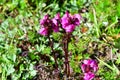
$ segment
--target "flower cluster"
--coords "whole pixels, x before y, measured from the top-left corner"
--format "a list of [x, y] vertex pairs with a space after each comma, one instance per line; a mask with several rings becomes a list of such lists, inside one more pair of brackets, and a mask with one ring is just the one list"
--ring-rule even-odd
[[95, 76], [95, 74], [93, 73], [97, 72], [98, 68], [98, 65], [96, 61], [91, 59], [87, 59], [89, 60], [84, 60], [82, 66], [81, 64], [81, 68], [84, 74], [84, 80], [92, 80]]
[[59, 72], [58, 70], [57, 57], [55, 56], [56, 54], [56, 50], [54, 48], [54, 41], [50, 36], [52, 32], [60, 32], [64, 35], [60, 38], [62, 38], [62, 40], [61, 44], [63, 44], [62, 46], [63, 52], [64, 50], [65, 58], [64, 56], [65, 60], [65, 64], [64, 62], [65, 66], [65, 71], [64, 71], [67, 77], [68, 76], [69, 78], [70, 74], [70, 67], [68, 59], [68, 54], [69, 56], [68, 51], [69, 53], [68, 49], [68, 45], [70, 41], [71, 36], [72, 37], [71, 35], [73, 34], [71, 34], [75, 29], [76, 26], [80, 25], [81, 16], [79, 14], [71, 15], [67, 10], [66, 13], [62, 16], [64, 17], [60, 17], [60, 13], [56, 14], [56, 15], [55, 17], [51, 19], [49, 15], [48, 14], [43, 17], [44, 18], [40, 20], [41, 29], [40, 29], [38, 33], [44, 36], [48, 36], [47, 37], [49, 40], [50, 45], [49, 45], [51, 48], [51, 52], [53, 55], [55, 63], [55, 67], [58, 72]]
[[72, 32], [75, 28], [77, 26], [80, 24], [81, 16], [79, 14], [71, 15], [67, 10], [66, 12], [61, 19], [60, 14], [61, 13], [56, 14], [56, 16], [52, 19], [51, 20], [48, 14], [43, 17], [44, 18], [40, 20], [41, 29], [39, 30], [39, 34], [46, 36], [47, 35], [54, 31], [55, 32], [59, 32], [60, 28], [61, 28], [67, 32]]
[[57, 18], [61, 17], [59, 15], [58, 13], [55, 18], [51, 19], [50, 18], [48, 14], [44, 16], [43, 19], [40, 20], [41, 29], [39, 30], [39, 34], [44, 35], [44, 36], [50, 34], [52, 31], [57, 32], [59, 31], [59, 28], [57, 22]]
[[69, 12], [67, 10], [65, 14], [62, 18], [62, 28], [64, 28], [66, 32], [72, 32], [75, 28], [75, 27], [79, 25], [80, 23], [81, 16], [78, 14], [73, 15], [69, 14]]

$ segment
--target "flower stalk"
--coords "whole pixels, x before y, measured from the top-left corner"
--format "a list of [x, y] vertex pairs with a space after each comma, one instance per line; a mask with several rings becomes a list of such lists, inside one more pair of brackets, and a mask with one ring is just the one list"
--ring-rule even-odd
[[69, 38], [69, 34], [65, 33], [64, 37], [63, 38], [63, 48], [65, 56], [65, 63], [64, 61], [65, 65], [65, 73], [67, 76], [68, 78], [70, 75], [70, 68], [69, 61], [68, 57], [69, 59], [68, 48]]

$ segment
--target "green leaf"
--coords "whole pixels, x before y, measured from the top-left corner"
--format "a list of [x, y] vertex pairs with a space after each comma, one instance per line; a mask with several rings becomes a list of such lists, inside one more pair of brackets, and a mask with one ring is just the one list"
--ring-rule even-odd
[[2, 73], [2, 68], [0, 64], [0, 73]]
[[30, 73], [31, 76], [35, 76], [37, 73], [37, 71], [35, 70], [31, 70]]
[[9, 75], [15, 71], [14, 67], [15, 66], [10, 64], [7, 69], [7, 75]]

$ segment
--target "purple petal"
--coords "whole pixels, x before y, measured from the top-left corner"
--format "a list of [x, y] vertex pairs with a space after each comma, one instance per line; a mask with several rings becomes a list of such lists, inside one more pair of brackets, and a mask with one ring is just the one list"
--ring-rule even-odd
[[70, 15], [68, 11], [65, 11], [67, 12], [63, 15], [62, 20], [63, 25], [65, 23], [69, 23], [69, 21]]
[[81, 67], [82, 71], [85, 72], [86, 65], [84, 64], [82, 64]]
[[40, 21], [41, 26], [42, 25], [43, 25], [45, 21], [42, 19]]
[[47, 14], [42, 18], [46, 20], [47, 19], [49, 19], [49, 15]]
[[55, 25], [58, 26], [58, 23], [56, 19], [54, 17], [52, 20]]
[[61, 18], [60, 17], [60, 13], [57, 13], [55, 17], [55, 19], [56, 19], [60, 20]]
[[59, 25], [56, 19], [54, 17], [52, 20], [53, 21], [53, 25], [52, 25], [54, 33], [55, 32], [59, 32]]
[[46, 36], [48, 33], [47, 29], [43, 27], [43, 28], [40, 29], [38, 33], [42, 35]]
[[84, 60], [83, 63], [87, 65], [90, 65], [91, 61], [89, 58], [88, 60]]
[[49, 19], [49, 15], [48, 14], [44, 16], [43, 19], [40, 20], [40, 24], [43, 25], [44, 25], [47, 20]]
[[98, 67], [93, 67], [94, 72], [96, 72], [98, 69]]
[[71, 24], [69, 22], [68, 19], [69, 18], [64, 17], [62, 19], [62, 23], [61, 23], [63, 28], [65, 29], [65, 27], [66, 27]]
[[68, 11], [66, 11], [64, 17], [69, 17], [70, 15]]
[[69, 25], [65, 27], [66, 32], [72, 32], [75, 28], [75, 26], [73, 25]]
[[75, 23], [73, 24], [78, 25], [80, 24], [81, 16], [79, 14], [75, 14], [74, 16], [73, 14], [74, 21]]
[[93, 67], [95, 66], [96, 68], [97, 64], [95, 60], [91, 60], [91, 62], [90, 66]]
[[90, 67], [92, 67], [95, 73], [98, 69], [98, 65], [96, 61], [94, 60], [93, 59], [90, 65]]
[[96, 75], [91, 72], [87, 72], [89, 73], [85, 73], [84, 76], [84, 80], [92, 80], [95, 76]]

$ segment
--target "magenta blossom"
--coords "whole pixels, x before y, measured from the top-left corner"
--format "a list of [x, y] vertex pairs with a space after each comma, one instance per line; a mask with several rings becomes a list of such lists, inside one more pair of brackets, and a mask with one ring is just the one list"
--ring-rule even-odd
[[49, 15], [48, 14], [44, 16], [43, 19], [40, 20], [40, 25], [42, 26], [38, 33], [45, 36], [48, 35], [51, 30], [52, 22], [52, 21], [53, 20], [49, 19]]
[[45, 36], [49, 33], [48, 32], [47, 28], [44, 28], [44, 27], [40, 29], [38, 33]]
[[60, 25], [59, 27], [59, 25], [61, 22], [60, 14], [59, 13], [54, 17], [56, 18], [50, 19], [50, 18], [48, 14], [43, 17], [44, 18], [40, 20], [40, 24], [42, 27], [39, 31], [38, 33], [45, 36], [53, 32], [54, 30], [54, 32], [58, 32], [59, 30]]
[[56, 15], [52, 20], [54, 24], [53, 25], [53, 30], [54, 32], [58, 32], [60, 27], [61, 18], [60, 17], [60, 13], [56, 14]]
[[57, 13], [55, 17], [56, 20], [60, 20], [61, 22], [60, 13]]
[[89, 73], [84, 73], [84, 80], [92, 80], [95, 76], [95, 74], [91, 72], [87, 72]]
[[92, 72], [96, 72], [98, 69], [98, 65], [96, 61], [95, 60], [87, 59], [89, 60], [84, 60], [82, 65], [81, 68], [84, 73], [91, 71]]
[[49, 15], [48, 14], [44, 16], [43, 19], [40, 20], [40, 24], [44, 26], [45, 28], [49, 23], [50, 25], [51, 20], [49, 19]]
[[65, 29], [66, 32], [72, 32], [75, 28], [75, 27], [79, 25], [80, 23], [81, 16], [78, 14], [73, 15], [69, 14], [69, 12], [67, 10], [65, 14], [62, 18], [62, 23], [61, 21], [62, 25], [62, 28]]

